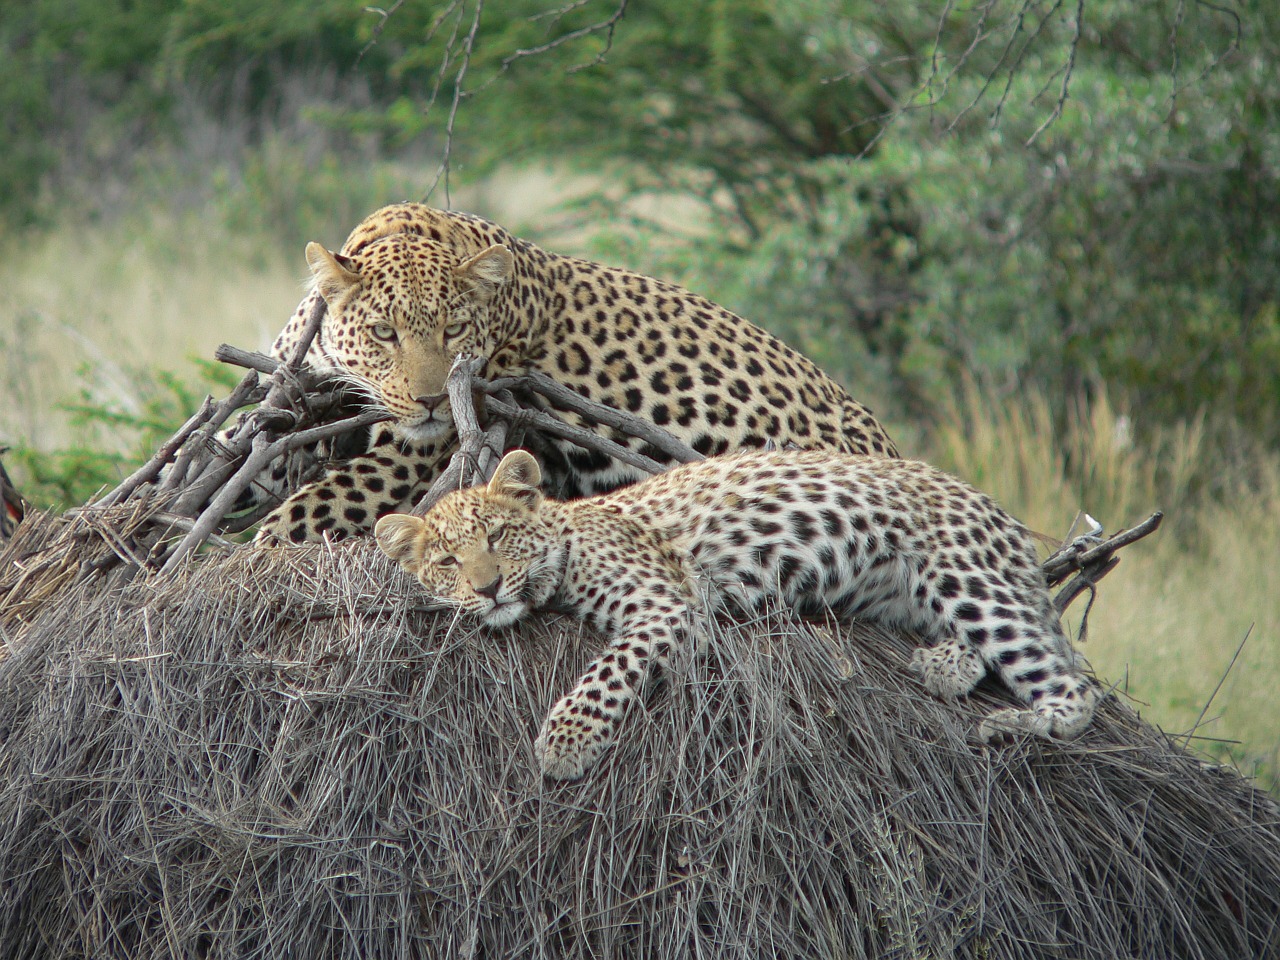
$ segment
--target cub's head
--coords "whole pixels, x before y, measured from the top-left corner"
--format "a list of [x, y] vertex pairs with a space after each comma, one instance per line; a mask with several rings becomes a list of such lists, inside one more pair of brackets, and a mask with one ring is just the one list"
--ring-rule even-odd
[[329, 311], [321, 329], [322, 347], [327, 359], [369, 391], [395, 416], [404, 435], [421, 440], [433, 439], [453, 425], [444, 383], [455, 356], [492, 358], [500, 346], [489, 319], [495, 296], [512, 275], [515, 263], [508, 247], [495, 244], [464, 260], [439, 243], [421, 236], [398, 234], [372, 243], [351, 256], [332, 253], [316, 242], [305, 248], [317, 292], [326, 302]]
[[415, 576], [433, 598], [456, 605], [494, 628], [511, 624], [550, 599], [563, 578], [566, 554], [564, 542], [558, 540], [540, 512], [543, 499], [538, 487], [541, 477], [537, 462], [526, 451], [513, 451], [503, 458], [488, 485], [449, 493], [422, 518], [403, 514], [386, 515], [378, 521], [374, 533], [381, 550]]

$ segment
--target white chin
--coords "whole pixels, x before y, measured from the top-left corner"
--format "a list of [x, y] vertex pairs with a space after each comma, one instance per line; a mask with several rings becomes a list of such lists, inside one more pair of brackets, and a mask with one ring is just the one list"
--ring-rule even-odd
[[500, 628], [508, 626], [520, 620], [527, 611], [527, 605], [522, 601], [509, 601], [495, 606], [482, 617], [485, 625], [491, 628]]
[[433, 440], [443, 436], [453, 425], [452, 418], [442, 420], [430, 418], [423, 420], [408, 423], [401, 421], [396, 424], [396, 431], [403, 439], [421, 442]]

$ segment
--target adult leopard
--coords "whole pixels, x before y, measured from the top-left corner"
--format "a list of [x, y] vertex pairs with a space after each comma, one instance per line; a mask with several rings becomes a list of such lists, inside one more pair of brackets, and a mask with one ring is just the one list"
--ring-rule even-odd
[[[640, 274], [548, 252], [481, 218], [413, 203], [383, 207], [357, 226], [337, 254], [314, 242], [306, 247], [315, 285], [272, 348], [278, 358], [289, 354], [317, 297], [324, 297], [329, 312], [307, 357], [310, 367], [353, 380], [397, 418], [389, 428], [375, 432], [369, 450], [288, 497], [261, 525], [259, 539], [297, 542], [365, 533], [382, 514], [409, 506], [437, 474], [457, 443], [443, 384], [457, 354], [486, 358], [486, 377], [544, 372], [587, 398], [637, 415], [665, 428], [704, 455], [775, 444], [896, 458], [896, 448], [874, 415], [806, 358], [763, 330], [694, 292]], [[572, 498], [607, 491], [642, 478], [640, 471], [566, 442], [556, 442], [544, 470], [557, 494]], [[639, 440], [610, 432], [612, 438], [661, 462], [668, 459]], [[574, 413], [561, 413], [571, 424], [592, 426]]]

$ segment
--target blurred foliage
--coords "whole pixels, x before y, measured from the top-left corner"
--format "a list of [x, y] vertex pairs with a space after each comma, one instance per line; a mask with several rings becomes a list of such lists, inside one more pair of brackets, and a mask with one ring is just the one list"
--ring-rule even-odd
[[1058, 399], [1057, 409], [1104, 384], [1124, 399], [1140, 432], [1209, 412], [1274, 442], [1280, 435], [1280, 122], [1280, 15], [1264, 0], [1223, 5], [1099, 0], [1078, 5], [1009, 0], [971, 6], [823, 0], [631, 4], [607, 48], [604, 30], [527, 55], [608, 19], [614, 0], [563, 5], [523, 0], [481, 17], [469, 61], [461, 40], [476, 23], [476, 8], [466, 3], [395, 12], [379, 42], [398, 54], [391, 71], [424, 91], [441, 82], [432, 110], [390, 104], [382, 119], [404, 137], [443, 133], [452, 83], [466, 69], [450, 155], [467, 169], [483, 174], [521, 157], [608, 176], [592, 222], [637, 226], [617, 215], [646, 192], [695, 202], [707, 227], [673, 239], [670, 224], [654, 225], [646, 265], [675, 275], [778, 331], [863, 392], [888, 401], [888, 415], [928, 425], [964, 376], [974, 375], [1007, 398], [1029, 383]]
[[[670, 255], [686, 278], [752, 318], [760, 318], [838, 373], [890, 398], [890, 415], [927, 422], [965, 374], [975, 374], [1008, 398], [1030, 383], [1064, 402], [1105, 383], [1126, 400], [1140, 429], [1195, 416], [1204, 407], [1273, 441], [1279, 438], [1280, 290], [1280, 17], [1262, 0], [1231, 7], [1183, 3], [1089, 2], [1074, 53], [1075, 7], [1021, 2], [958, 7], [798, 0], [788, 4], [648, 4], [628, 12], [604, 63], [594, 65], [585, 41], [512, 64], [499, 92], [481, 87], [494, 60], [547, 39], [545, 20], [511, 18], [473, 69], [477, 96], [455, 132], [469, 150], [490, 149], [489, 162], [531, 153], [615, 171], [628, 190], [681, 195], [701, 203], [713, 226]], [[612, 5], [604, 0], [578, 9], [560, 31], [600, 17]], [[1069, 97], [1056, 115], [1069, 60]], [[440, 59], [426, 47], [413, 55], [425, 64]]]
[[[454, 174], [474, 178], [529, 161], [586, 174], [604, 186], [587, 209], [599, 249], [639, 256], [628, 265], [680, 279], [793, 340], [892, 418], [929, 427], [965, 376], [979, 379], [994, 397], [1015, 398], [1027, 385], [1045, 391], [1064, 418], [1073, 400], [1106, 384], [1141, 432], [1208, 412], [1274, 444], [1280, 430], [1280, 15], [1270, 0], [1217, 4], [1171, 0], [999, 0], [973, 5], [842, 0], [634, 1], [608, 30], [618, 0], [516, 0], [484, 7], [475, 0], [369, 8], [351, 1], [53, 0], [13, 9], [0, 24], [0, 99], [9, 149], [0, 155], [0, 215], [18, 223], [58, 207], [49, 190], [68, 154], [102, 164], [117, 151], [162, 141], [198, 89], [202, 110], [245, 127], [243, 154], [188, 171], [226, 193], [225, 214], [234, 227], [287, 239], [334, 238], [380, 202], [423, 194], [377, 161], [405, 147], [447, 153]], [[632, 217], [647, 194], [694, 211], [679, 228]], [[330, 133], [314, 150], [287, 111]], [[289, 106], [291, 82], [313, 95]]]

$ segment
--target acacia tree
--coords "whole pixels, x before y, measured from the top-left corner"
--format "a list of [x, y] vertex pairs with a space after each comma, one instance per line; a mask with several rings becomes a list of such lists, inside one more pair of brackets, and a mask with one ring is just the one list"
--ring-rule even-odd
[[1266, 436], [1280, 436], [1275, 370], [1280, 359], [1280, 153], [1275, 134], [1280, 85], [1276, 14], [1268, 3], [994, 0], [963, 8], [950, 2], [904, 5], [828, 0], [697, 4], [588, 0], [556, 6], [530, 1], [496, 7], [456, 0], [425, 24], [397, 6], [381, 24], [377, 44], [399, 44], [394, 70], [429, 94], [396, 104], [384, 117], [405, 136], [435, 132], [446, 160], [474, 173], [533, 158], [609, 176], [608, 209], [616, 213], [619, 198], [649, 191], [693, 200], [711, 226], [673, 243], [671, 225], [641, 255], [781, 332], [846, 378], [868, 380], [902, 413], [924, 418], [963, 376], [975, 375], [1008, 392], [1032, 381], [1062, 399], [1101, 383], [1128, 396], [1141, 424], [1190, 416], [1206, 405]]
[[175, 83], [204, 84], [224, 110], [269, 113], [282, 75], [328, 69], [365, 78], [369, 105], [331, 110], [331, 122], [387, 145], [424, 144], [440, 158], [440, 175], [424, 178], [422, 195], [445, 205], [456, 177], [477, 178], [505, 165], [542, 161], [593, 175], [608, 185], [588, 213], [597, 228], [636, 212], [625, 200], [648, 192], [681, 199], [682, 221], [596, 232], [615, 259], [688, 283], [786, 336], [891, 414], [923, 420], [963, 374], [1010, 391], [1030, 380], [1062, 398], [1102, 381], [1128, 395], [1141, 424], [1189, 416], [1206, 404], [1270, 439], [1280, 438], [1275, 368], [1280, 358], [1280, 149], [1278, 15], [1264, 0], [986, 0], [970, 6], [943, 0], [897, 5], [861, 0], [713, 0], [698, 5], [666, 0], [447, 0], [429, 8], [397, 1], [381, 10], [348, 0], [81, 2], [50, 0], [0, 24], [0, 94], [10, 135], [0, 168], [14, 172], [9, 210], [36, 191], [58, 126], [76, 126], [54, 104], [64, 74], [105, 80], [119, 123], [156, 125]]

